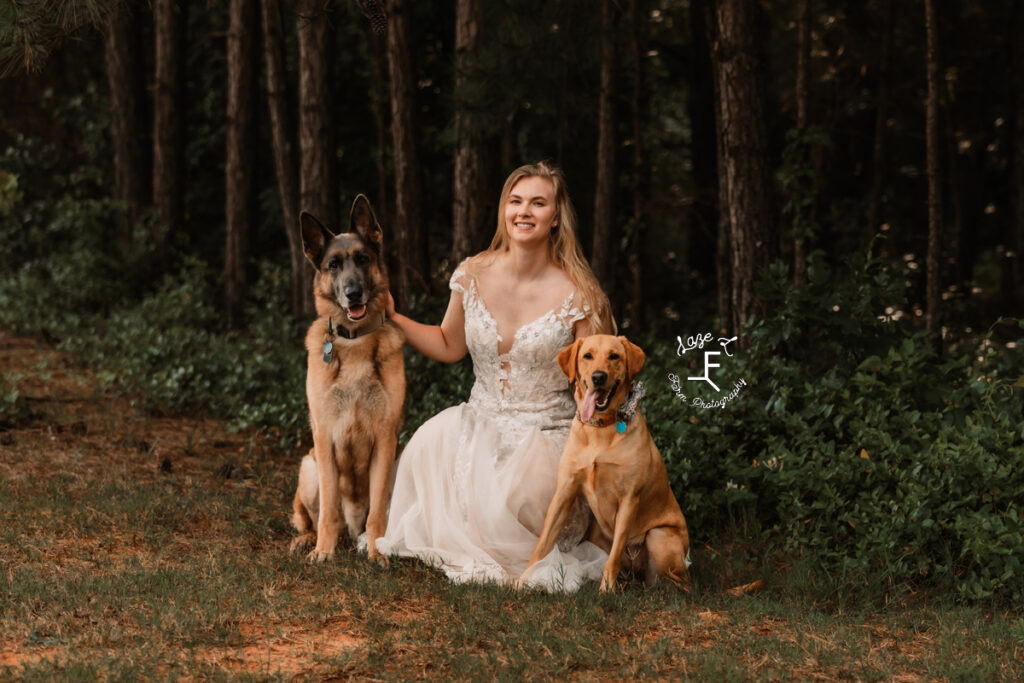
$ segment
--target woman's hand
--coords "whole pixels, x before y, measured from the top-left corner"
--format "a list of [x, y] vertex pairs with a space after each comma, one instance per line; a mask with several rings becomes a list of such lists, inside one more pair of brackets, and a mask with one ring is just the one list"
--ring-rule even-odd
[[386, 316], [390, 319], [394, 317], [396, 313], [394, 298], [389, 290], [387, 295], [386, 312]]

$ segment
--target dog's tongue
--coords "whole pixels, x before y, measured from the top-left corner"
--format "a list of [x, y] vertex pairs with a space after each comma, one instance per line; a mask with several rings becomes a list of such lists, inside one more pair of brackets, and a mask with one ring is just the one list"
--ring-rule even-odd
[[349, 317], [353, 319], [358, 319], [365, 315], [366, 311], [366, 305], [359, 305], [348, 308], [348, 313]]
[[580, 417], [582, 422], [586, 423], [591, 419], [595, 411], [597, 392], [593, 389], [588, 389], [584, 397], [580, 406]]

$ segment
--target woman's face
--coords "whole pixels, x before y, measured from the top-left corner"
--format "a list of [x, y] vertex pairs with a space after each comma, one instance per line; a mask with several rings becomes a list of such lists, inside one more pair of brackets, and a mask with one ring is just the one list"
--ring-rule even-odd
[[520, 179], [512, 188], [504, 208], [505, 227], [510, 240], [524, 245], [529, 245], [549, 241], [552, 227], [557, 225], [554, 189], [552, 182], [546, 178], [531, 176]]

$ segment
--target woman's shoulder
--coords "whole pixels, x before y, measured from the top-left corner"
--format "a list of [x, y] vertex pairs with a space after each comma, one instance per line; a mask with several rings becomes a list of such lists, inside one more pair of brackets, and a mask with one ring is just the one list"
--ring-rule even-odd
[[451, 288], [464, 293], [471, 283], [479, 282], [481, 275], [485, 275], [494, 263], [495, 257], [494, 252], [483, 252], [466, 258], [461, 261], [452, 274], [450, 281]]

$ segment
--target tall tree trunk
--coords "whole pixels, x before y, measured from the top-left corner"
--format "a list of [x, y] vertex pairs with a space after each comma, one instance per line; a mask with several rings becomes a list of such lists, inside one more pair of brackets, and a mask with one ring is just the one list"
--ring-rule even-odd
[[182, 227], [184, 174], [183, 151], [183, 116], [185, 108], [183, 94], [185, 5], [172, 0], [154, 0], [153, 7], [155, 30], [155, 66], [153, 132], [153, 203], [159, 220], [152, 235], [156, 263], [164, 263], [169, 236]]
[[634, 67], [634, 80], [631, 101], [632, 135], [633, 139], [632, 173], [633, 181], [632, 189], [633, 237], [628, 260], [631, 278], [631, 287], [629, 312], [633, 329], [645, 329], [644, 263], [646, 242], [646, 220], [645, 209], [649, 192], [649, 178], [644, 135], [649, 111], [646, 78], [646, 58], [648, 39], [648, 0], [631, 0], [631, 44]]
[[730, 251], [732, 332], [740, 337], [740, 345], [746, 344], [742, 326], [760, 313], [761, 303], [755, 293], [756, 280], [762, 267], [771, 257], [776, 240], [771, 203], [771, 182], [768, 168], [761, 72], [755, 43], [759, 6], [744, 0], [717, 0], [711, 28], [714, 36], [712, 52], [717, 95], [720, 141], [720, 210], [727, 225]]
[[421, 218], [421, 190], [413, 114], [415, 107], [410, 41], [410, 20], [411, 6], [407, 0], [387, 0], [388, 23], [387, 44], [391, 99], [392, 133], [395, 180], [395, 238], [398, 267], [391, 277], [392, 289], [397, 307], [406, 308], [414, 279], [418, 280], [426, 287], [427, 265], [422, 257], [420, 233], [423, 229]]
[[[728, 261], [728, 240], [719, 238], [718, 188], [720, 135], [717, 130], [716, 101], [713, 69], [711, 65], [709, 23], [711, 6], [708, 0], [691, 0], [689, 12], [689, 73], [687, 110], [692, 131], [691, 155], [693, 164], [694, 202], [693, 222], [696, 229], [692, 229], [687, 265], [710, 275], [707, 270], [709, 262], [714, 264], [718, 295], [718, 312], [723, 325], [728, 325], [731, 321]], [[710, 260], [706, 255], [714, 253], [716, 258]]]
[[883, 9], [883, 28], [877, 96], [873, 149], [872, 176], [868, 199], [867, 223], [865, 227], [865, 244], [869, 244], [874, 237], [881, 221], [881, 202], [886, 172], [887, 142], [887, 128], [892, 50], [894, 35], [894, 0], [884, 0]]
[[615, 94], [617, 63], [615, 39], [617, 15], [613, 0], [602, 0], [601, 59], [601, 75], [598, 114], [599, 129], [597, 151], [597, 171], [594, 204], [593, 241], [591, 264], [598, 283], [605, 289], [609, 289], [614, 273], [614, 264], [611, 259], [612, 245], [618, 243], [618, 237], [615, 233], [616, 141]]
[[[299, 210], [308, 211], [333, 230], [339, 230], [339, 204], [336, 174], [335, 128], [332, 117], [331, 94], [334, 82], [333, 71], [334, 37], [331, 21], [329, 0], [303, 0], [297, 4], [297, 26], [299, 61], [299, 146], [300, 150], [299, 199]], [[311, 297], [306, 300], [309, 314], [313, 312]]]
[[110, 109], [115, 189], [115, 197], [126, 204], [125, 210], [117, 215], [118, 245], [122, 254], [126, 255], [131, 251], [133, 231], [140, 215], [141, 208], [148, 203], [149, 197], [144, 149], [141, 143], [144, 134], [143, 79], [138, 37], [135, 27], [136, 13], [129, 4], [114, 11], [104, 31], [104, 50], [110, 98]]
[[231, 0], [229, 4], [229, 28], [227, 38], [227, 106], [226, 129], [225, 196], [226, 235], [224, 275], [225, 283], [225, 301], [229, 324], [236, 327], [241, 323], [242, 311], [248, 285], [249, 245], [256, 212], [253, 172], [255, 165], [256, 136], [255, 117], [257, 78], [257, 59], [256, 38], [258, 15], [258, 6], [251, 0]]
[[455, 119], [456, 147], [454, 163], [453, 218], [454, 231], [452, 253], [452, 266], [480, 249], [485, 221], [484, 210], [486, 189], [483, 133], [478, 109], [481, 105], [472, 95], [474, 81], [479, 78], [475, 67], [481, 45], [482, 14], [479, 0], [456, 0], [455, 53]]
[[273, 154], [284, 227], [289, 246], [291, 285], [289, 302], [292, 313], [297, 315], [312, 308], [312, 270], [306, 266], [298, 220], [298, 200], [297, 155], [293, 142], [295, 127], [288, 94], [285, 55], [285, 37], [279, 0], [262, 0], [261, 7], [266, 84]]
[[[797, 0], [797, 22], [798, 38], [796, 80], [795, 90], [797, 117], [796, 125], [799, 137], [803, 138], [807, 128], [810, 92], [811, 26], [811, 0]], [[806, 283], [807, 278], [806, 234], [803, 229], [807, 221], [803, 208], [798, 208], [798, 212], [794, 219], [794, 249], [793, 253], [794, 265], [794, 284]]]
[[1019, 38], [1024, 28], [1024, 9], [1019, 2], [1014, 8], [1015, 17], [1011, 24], [1015, 29], [1013, 44], [1012, 89], [1014, 106], [1013, 137], [1013, 166], [1011, 181], [1014, 204], [1014, 214], [1013, 231], [1010, 243], [1014, 245], [1014, 256], [1011, 263], [1013, 284], [1019, 306], [1024, 306], [1024, 42]]
[[[377, 183], [378, 187], [375, 205], [380, 220], [387, 230], [391, 230], [393, 213], [390, 202], [391, 193], [389, 189], [392, 177], [388, 165], [390, 131], [388, 115], [389, 94], [387, 70], [386, 37], [373, 31], [373, 64], [374, 82], [372, 86], [372, 100], [377, 140]], [[386, 33], [386, 17], [383, 25]]]
[[926, 129], [928, 196], [928, 243], [926, 263], [927, 278], [926, 287], [926, 325], [936, 345], [941, 343], [935, 335], [938, 326], [941, 278], [942, 205], [941, 188], [939, 126], [940, 78], [938, 37], [939, 33], [936, 0], [925, 0], [925, 17], [927, 41], [926, 62], [927, 82]]

